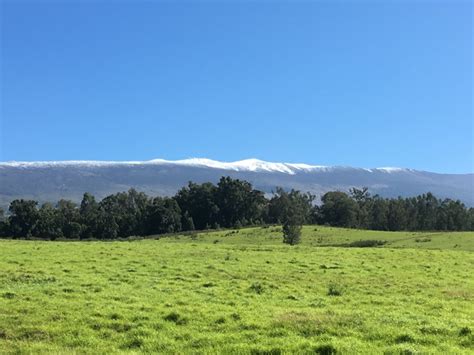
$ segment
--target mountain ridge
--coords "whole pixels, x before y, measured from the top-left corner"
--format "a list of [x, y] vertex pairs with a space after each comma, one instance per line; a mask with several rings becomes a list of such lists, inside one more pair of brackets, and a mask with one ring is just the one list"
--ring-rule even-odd
[[469, 206], [474, 206], [474, 174], [445, 174], [405, 168], [356, 168], [350, 167], [268, 162], [256, 159], [247, 159], [234, 162], [224, 162], [202, 158], [192, 158], [176, 161], [160, 159], [145, 161], [61, 161], [37, 162], [8, 162], [0, 163], [0, 207], [7, 208], [11, 201], [19, 198], [36, 200], [40, 202], [55, 202], [61, 199], [69, 199], [80, 203], [83, 193], [90, 192], [100, 199], [110, 194], [134, 188], [151, 196], [161, 195], [166, 196], [173, 195], [190, 181], [197, 183], [209, 182], [216, 183], [223, 175], [249, 181], [256, 188], [268, 194], [273, 193], [278, 186], [287, 189], [295, 189], [314, 194], [319, 198], [326, 192], [335, 190], [346, 191], [353, 187], [368, 187], [370, 192], [385, 197], [408, 197], [430, 192], [441, 198], [459, 199]]
[[194, 166], [200, 166], [225, 170], [246, 171], [266, 171], [285, 172], [292, 173], [288, 170], [295, 170], [308, 171], [334, 169], [358, 169], [365, 170], [369, 172], [380, 171], [388, 172], [411, 171], [418, 171], [422, 172], [425, 170], [397, 167], [387, 167], [367, 168], [337, 165], [315, 165], [303, 163], [273, 162], [252, 158], [230, 162], [216, 160], [205, 158], [186, 158], [188, 159], [174, 160], [156, 159], [140, 161], [118, 161], [96, 160], [74, 160], [52, 161], [14, 161], [0, 162], [0, 168], [5, 167], [37, 167], [60, 166], [92, 166], [97, 167], [101, 166], [124, 165], [164, 165], [168, 164]]

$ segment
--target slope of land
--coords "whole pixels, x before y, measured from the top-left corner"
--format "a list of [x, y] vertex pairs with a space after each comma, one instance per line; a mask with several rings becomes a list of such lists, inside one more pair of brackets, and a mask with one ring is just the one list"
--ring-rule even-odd
[[[2, 240], [0, 246], [0, 352], [109, 353], [132, 352], [189, 353], [288, 353], [292, 352], [328, 354], [335, 351], [339, 353], [472, 353], [474, 349], [473, 320], [474, 282], [471, 272], [474, 266], [474, 233], [408, 233], [363, 231], [307, 226], [303, 233], [302, 244], [292, 247], [282, 244], [280, 227], [240, 229], [124, 242], [54, 242]], [[362, 240], [386, 241], [379, 248], [346, 247]]]

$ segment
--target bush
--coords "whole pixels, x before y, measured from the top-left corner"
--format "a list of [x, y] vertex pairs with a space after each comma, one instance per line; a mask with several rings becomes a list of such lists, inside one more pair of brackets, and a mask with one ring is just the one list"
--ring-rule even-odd
[[241, 316], [237, 313], [233, 313], [229, 316], [234, 320], [241, 320]]
[[216, 319], [215, 322], [217, 324], [223, 324], [227, 321], [226, 320], [224, 317], [220, 317]]
[[377, 247], [386, 244], [386, 241], [378, 240], [360, 240], [351, 243], [346, 246], [351, 247], [356, 247], [360, 248], [369, 247]]
[[337, 350], [332, 345], [328, 344], [327, 345], [325, 344], [326, 345], [321, 345], [316, 347], [314, 350], [315, 353], [319, 355], [333, 355], [337, 354]]
[[173, 311], [164, 317], [164, 320], [168, 321], [173, 322], [178, 325], [182, 325], [187, 323], [187, 319], [183, 317], [178, 313]]
[[141, 338], [135, 337], [126, 342], [122, 347], [124, 349], [136, 349], [141, 348], [144, 344], [144, 342]]
[[398, 343], [410, 343], [415, 341], [413, 337], [411, 335], [407, 334], [402, 334], [395, 338], [395, 342]]
[[344, 291], [342, 286], [338, 284], [334, 283], [330, 283], [328, 287], [328, 290], [327, 295], [330, 296], [340, 296], [342, 295]]
[[274, 349], [251, 349], [250, 354], [253, 355], [280, 355], [283, 353], [281, 349], [277, 348], [272, 348]]
[[254, 292], [258, 294], [262, 294], [264, 292], [264, 288], [262, 284], [258, 282], [254, 283], [249, 287], [249, 290]]
[[16, 294], [15, 296], [15, 293], [10, 292], [6, 292], [1, 296], [6, 299], [11, 299], [15, 298]]
[[295, 245], [299, 243], [300, 242], [301, 232], [302, 226], [297, 224], [285, 223], [283, 226], [283, 242], [290, 245]]

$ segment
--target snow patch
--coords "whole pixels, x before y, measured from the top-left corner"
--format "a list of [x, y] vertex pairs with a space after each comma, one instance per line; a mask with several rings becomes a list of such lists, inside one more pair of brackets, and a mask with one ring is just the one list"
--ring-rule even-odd
[[380, 167], [382, 168], [377, 168], [373, 170], [389, 173], [402, 172], [409, 171], [409, 169], [394, 167]]

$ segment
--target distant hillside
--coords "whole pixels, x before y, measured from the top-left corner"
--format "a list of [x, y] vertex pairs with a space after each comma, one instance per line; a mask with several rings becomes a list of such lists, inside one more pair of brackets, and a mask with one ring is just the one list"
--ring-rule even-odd
[[132, 187], [151, 195], [172, 195], [189, 181], [199, 182], [216, 182], [222, 175], [248, 180], [257, 188], [270, 194], [278, 186], [289, 189], [293, 188], [319, 195], [331, 190], [347, 191], [349, 188], [367, 186], [372, 194], [378, 194], [385, 197], [410, 196], [421, 194], [430, 191], [440, 198], [460, 199], [469, 206], [474, 206], [474, 174], [443, 174], [399, 168], [378, 168], [370, 169], [332, 166], [316, 166], [304, 164], [273, 163], [252, 159], [229, 163], [220, 162], [206, 159], [188, 159], [179, 161], [156, 160], [141, 162], [63, 161], [65, 162], [18, 162], [0, 163], [0, 206], [6, 208], [11, 200], [19, 198], [35, 199], [41, 202], [54, 202], [62, 198], [79, 202], [84, 192], [89, 192], [101, 198], [112, 193], [126, 190]]

